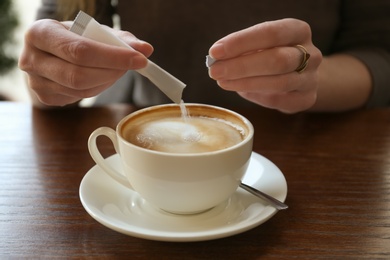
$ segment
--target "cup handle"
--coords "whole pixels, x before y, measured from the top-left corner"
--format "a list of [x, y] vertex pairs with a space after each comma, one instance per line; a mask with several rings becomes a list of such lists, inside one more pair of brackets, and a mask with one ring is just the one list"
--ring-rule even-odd
[[97, 146], [97, 137], [101, 136], [105, 136], [109, 138], [113, 144], [116, 152], [120, 155], [118, 147], [118, 142], [116, 132], [112, 129], [108, 127], [101, 127], [93, 131], [88, 140], [88, 146], [89, 152], [91, 156], [97, 165], [103, 169], [103, 171], [118, 182], [131, 189], [134, 189], [128, 180], [127, 180], [125, 176], [121, 174], [110, 166], [107, 163], [101, 154]]

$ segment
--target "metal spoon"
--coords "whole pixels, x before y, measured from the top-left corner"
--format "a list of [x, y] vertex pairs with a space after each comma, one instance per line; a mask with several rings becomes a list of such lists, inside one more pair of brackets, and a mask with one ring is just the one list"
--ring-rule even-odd
[[280, 201], [271, 196], [260, 191], [256, 189], [241, 182], [239, 186], [243, 189], [256, 196], [260, 198], [265, 200], [273, 206], [278, 210], [283, 210], [288, 208], [288, 206]]

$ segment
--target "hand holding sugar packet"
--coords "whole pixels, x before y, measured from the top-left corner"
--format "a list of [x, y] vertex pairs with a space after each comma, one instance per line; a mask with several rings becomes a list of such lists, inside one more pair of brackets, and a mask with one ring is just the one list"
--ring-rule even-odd
[[[178, 104], [182, 101], [182, 92], [186, 85], [182, 82], [157, 65], [148, 59], [148, 63], [145, 68], [137, 70], [137, 72], [146, 77], [153, 83], [165, 94], [173, 101]], [[87, 14], [82, 11], [80, 11], [75, 20], [70, 30], [71, 31], [90, 39], [95, 40], [100, 42], [117, 46], [121, 46], [127, 48], [131, 48], [119, 38], [111, 33], [104, 27], [100, 25], [97, 21]]]

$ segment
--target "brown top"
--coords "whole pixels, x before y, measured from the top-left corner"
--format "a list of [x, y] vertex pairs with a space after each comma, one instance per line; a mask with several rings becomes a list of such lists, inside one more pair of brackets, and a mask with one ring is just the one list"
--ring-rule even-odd
[[[390, 2], [386, 0], [369, 1], [361, 0], [320, 0], [316, 1], [304, 0], [279, 1], [271, 0], [254, 1], [250, 0], [232, 1], [210, 1], [202, 0], [189, 2], [178, 0], [143, 0], [123, 1], [119, 0], [115, 10], [110, 6], [111, 0], [98, 0], [99, 6], [96, 17], [102, 23], [111, 24], [111, 16], [116, 11], [120, 16], [122, 29], [132, 32], [139, 38], [151, 43], [155, 49], [151, 59], [188, 85], [183, 94], [183, 99], [187, 102], [209, 103], [229, 107], [233, 105], [250, 106], [250, 102], [243, 99], [233, 92], [224, 91], [209, 77], [204, 63], [208, 50], [215, 41], [228, 34], [261, 22], [289, 17], [304, 20], [310, 24], [313, 34], [313, 42], [325, 55], [337, 52], [347, 52], [361, 59], [370, 69], [374, 83], [374, 90], [368, 106], [390, 105], [390, 15]], [[132, 101], [139, 105], [148, 105], [168, 101], [156, 88], [137, 75], [127, 75], [119, 84], [102, 95], [99, 101], [108, 102]], [[40, 18], [47, 16], [55, 10], [55, 0], [45, 0], [39, 14]]]

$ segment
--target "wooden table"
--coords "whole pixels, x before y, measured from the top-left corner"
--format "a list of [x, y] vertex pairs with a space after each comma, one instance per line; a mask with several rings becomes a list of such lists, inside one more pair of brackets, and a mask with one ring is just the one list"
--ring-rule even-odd
[[[287, 115], [268, 110], [257, 111], [241, 109], [236, 109], [253, 122], [255, 129], [254, 150], [271, 160], [282, 170], [288, 182], [287, 210], [279, 212], [269, 220], [256, 228], [241, 234], [211, 241], [180, 243], [151, 241], [127, 236], [111, 230], [95, 221], [82, 207], [78, 193], [80, 182], [85, 174], [94, 164], [88, 153], [86, 142], [89, 135], [95, 128], [104, 125], [114, 127], [121, 118], [133, 110], [131, 106], [120, 105], [108, 107], [44, 111], [33, 109], [27, 104], [0, 102], [0, 258], [50, 258], [57, 257], [72, 258], [95, 257], [108, 258], [125, 257], [133, 259], [309, 259], [317, 258], [334, 259], [384, 258], [390, 260], [390, 109], [377, 109], [336, 114], [309, 114]], [[114, 151], [111, 143], [102, 141], [101, 148], [106, 156]]]

